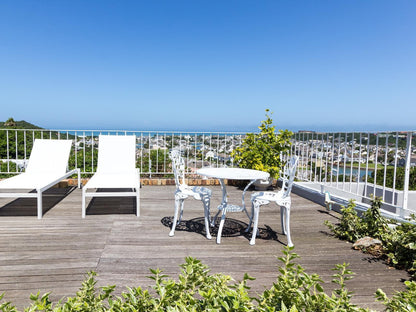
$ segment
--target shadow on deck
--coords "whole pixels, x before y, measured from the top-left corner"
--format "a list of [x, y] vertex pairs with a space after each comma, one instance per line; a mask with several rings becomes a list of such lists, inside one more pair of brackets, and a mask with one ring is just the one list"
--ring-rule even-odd
[[[99, 286], [116, 284], [118, 292], [124, 291], [124, 286], [149, 286], [154, 282], [146, 277], [150, 275], [149, 268], [159, 268], [172, 277], [176, 277], [179, 272], [179, 266], [186, 256], [196, 257], [209, 266], [213, 273], [220, 272], [231, 275], [235, 280], [240, 280], [246, 272], [257, 279], [249, 284], [253, 292], [260, 292], [271, 286], [277, 275], [279, 263], [277, 259], [286, 243], [286, 236], [281, 233], [279, 209], [274, 205], [262, 206], [259, 223], [260, 233], [255, 246], [249, 246], [250, 235], [244, 231], [248, 222], [245, 213], [230, 213], [226, 221], [221, 245], [206, 239], [203, 218], [203, 208], [201, 202], [190, 199], [185, 201], [184, 216], [173, 237], [168, 236], [174, 208], [173, 186], [144, 186], [141, 191], [141, 217], [135, 217], [135, 200], [131, 198], [96, 198], [89, 204], [86, 219], [81, 219], [81, 193], [80, 189], [54, 190], [60, 194], [61, 201], [53, 202], [41, 221], [36, 219], [36, 200], [27, 199], [23, 202], [0, 199], [1, 226], [0, 231], [0, 293], [5, 292], [5, 298], [20, 307], [28, 305], [30, 293], [52, 291], [51, 299], [55, 300], [75, 294], [87, 272], [93, 270], [97, 272]], [[334, 265], [347, 262], [356, 274], [355, 278], [346, 284], [355, 294], [353, 302], [362, 306], [381, 310], [381, 305], [375, 303], [374, 294], [377, 288], [381, 288], [388, 294], [404, 288], [402, 282], [410, 277], [405, 272], [393, 269], [365, 254], [351, 249], [351, 244], [333, 238], [323, 224], [324, 220], [337, 221], [338, 216], [336, 212], [327, 213], [323, 207], [292, 193], [292, 211], [291, 218], [292, 238], [295, 245], [294, 251], [300, 255], [299, 263], [310, 273], [318, 273], [324, 281], [324, 289], [331, 291], [335, 286], [331, 283]], [[212, 216], [221, 200], [221, 189], [214, 185], [211, 209]], [[229, 186], [229, 202], [241, 202], [241, 189]], [[217, 226], [211, 231], [215, 238]], [[17, 213], [22, 208], [26, 213]]]

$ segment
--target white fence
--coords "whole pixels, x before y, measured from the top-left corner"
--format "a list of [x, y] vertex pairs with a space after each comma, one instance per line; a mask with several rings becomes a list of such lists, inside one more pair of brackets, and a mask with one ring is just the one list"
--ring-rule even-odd
[[189, 174], [204, 166], [234, 166], [230, 155], [235, 146], [240, 145], [245, 134], [241, 133], [219, 132], [179, 132], [155, 131], [87, 130], [46, 130], [0, 129], [0, 159], [1, 163], [0, 174], [12, 174], [19, 173], [25, 166], [26, 162], [29, 158], [31, 149], [35, 138], [50, 139], [73, 139], [73, 145], [69, 163], [70, 169], [80, 168], [82, 174], [92, 174], [96, 169], [98, 149], [98, 138], [99, 134], [124, 135], [135, 135], [137, 142], [136, 156], [137, 160], [137, 165], [141, 170], [141, 174], [151, 176], [172, 174], [168, 153], [171, 148], [179, 148], [183, 151]]
[[[415, 187], [416, 172], [415, 163], [416, 157], [412, 157], [415, 150], [415, 131], [406, 132], [346, 133], [325, 133], [303, 132], [296, 133], [293, 138], [292, 153], [300, 156], [298, 175], [298, 179], [307, 183], [303, 184], [321, 192], [328, 190], [338, 196], [355, 199], [364, 203], [368, 203], [373, 195], [381, 197], [386, 207], [397, 208], [394, 212], [403, 216], [416, 211], [415, 193], [409, 191], [409, 185]], [[412, 199], [410, 204], [408, 198]]]
[[[298, 179], [310, 188], [321, 192], [327, 189], [334, 195], [367, 203], [371, 200], [372, 193], [383, 198], [384, 203], [402, 216], [416, 211], [416, 192], [409, 191], [409, 185], [414, 187], [416, 183], [415, 157], [411, 157], [415, 150], [415, 131], [406, 132], [388, 132], [366, 133], [353, 132], [343, 133], [328, 133], [298, 132], [293, 135], [291, 153], [299, 155]], [[94, 130], [52, 130], [36, 129], [32, 130], [12, 129], [0, 129], [0, 174], [7, 175], [19, 173], [25, 167], [35, 138], [52, 139], [72, 139], [74, 143], [69, 162], [70, 169], [79, 168], [84, 175], [92, 174], [96, 169], [98, 146], [98, 136], [102, 134], [123, 135], [135, 135], [137, 139], [137, 165], [142, 175], [164, 177], [172, 174], [168, 153], [171, 148], [179, 148], [183, 151], [187, 166], [188, 173], [193, 173], [196, 169], [206, 166], [234, 166], [231, 151], [241, 144], [245, 134], [232, 132], [180, 132], [158, 131]]]

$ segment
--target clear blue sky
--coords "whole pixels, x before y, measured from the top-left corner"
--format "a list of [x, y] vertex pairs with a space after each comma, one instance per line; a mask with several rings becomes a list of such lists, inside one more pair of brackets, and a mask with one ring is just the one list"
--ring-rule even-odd
[[350, 0], [346, 1], [228, 0], [71, 1], [39, 0], [27, 1], [1, 0], [0, 8], [0, 121], [12, 117], [16, 120], [25, 120], [47, 128], [72, 129], [203, 130], [254, 131], [264, 116], [264, 109], [271, 108], [276, 127], [294, 130], [416, 130], [416, 1]]

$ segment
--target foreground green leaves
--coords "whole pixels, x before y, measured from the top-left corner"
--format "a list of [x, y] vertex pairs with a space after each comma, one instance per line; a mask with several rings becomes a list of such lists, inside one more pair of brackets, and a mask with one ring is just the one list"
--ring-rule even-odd
[[270, 290], [265, 290], [259, 301], [258, 311], [289, 311], [287, 307], [291, 307], [291, 311], [303, 311], [307, 312], [324, 311], [367, 311], [367, 309], [357, 307], [351, 303], [352, 293], [347, 290], [345, 282], [352, 278], [352, 272], [347, 269], [348, 264], [337, 265], [335, 269], [336, 273], [333, 281], [339, 288], [335, 289], [330, 296], [325, 293], [321, 284], [322, 282], [318, 274], [308, 275], [302, 267], [292, 262], [299, 256], [291, 251], [292, 248], [288, 248], [283, 251], [284, 255], [278, 259], [285, 265], [279, 269], [280, 274]]
[[405, 282], [406, 290], [402, 292], [397, 292], [392, 298], [388, 298], [388, 296], [380, 289], [377, 290], [376, 295], [377, 300], [381, 301], [385, 304], [386, 308], [386, 312], [393, 312], [397, 311], [406, 312], [412, 312], [416, 311], [416, 282], [407, 281]]
[[[76, 295], [54, 304], [49, 300], [49, 293], [31, 295], [32, 304], [23, 311], [28, 312], [67, 312], [74, 311], [87, 312], [91, 311], [104, 312], [165, 311], [174, 312], [225, 311], [295, 312], [302, 311], [306, 312], [327, 311], [352, 312], [369, 310], [354, 306], [350, 301], [353, 295], [346, 287], [345, 282], [352, 278], [353, 274], [345, 263], [336, 266], [333, 282], [339, 286], [330, 295], [326, 294], [321, 284], [323, 280], [316, 274], [308, 275], [301, 266], [294, 262], [299, 256], [293, 252], [293, 248], [286, 247], [283, 252], [283, 256], [277, 259], [283, 264], [279, 269], [280, 274], [272, 287], [256, 297], [250, 297], [249, 292], [248, 282], [254, 279], [246, 274], [241, 282], [234, 282], [230, 276], [222, 274], [210, 274], [208, 267], [195, 258], [187, 257], [181, 267], [181, 272], [176, 280], [170, 278], [158, 269], [150, 269], [152, 274], [149, 278], [155, 283], [151, 290], [145, 290], [140, 287], [134, 288], [128, 288], [119, 296], [114, 295], [115, 286], [109, 286], [97, 288], [94, 272], [90, 272]], [[396, 294], [391, 299], [380, 289], [377, 293], [377, 299], [385, 304], [387, 311], [415, 311], [416, 282], [406, 282], [407, 290]], [[1, 295], [0, 311], [7, 312], [19, 312], [16, 308]]]

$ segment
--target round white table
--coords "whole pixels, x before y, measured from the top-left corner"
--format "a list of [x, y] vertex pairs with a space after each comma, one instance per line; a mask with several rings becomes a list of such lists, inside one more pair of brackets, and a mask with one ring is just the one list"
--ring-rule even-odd
[[265, 180], [269, 178], [269, 173], [257, 170], [250, 169], [236, 168], [202, 168], [197, 170], [197, 174], [212, 178], [223, 179], [246, 180]]
[[[252, 222], [253, 214], [249, 215], [246, 209], [244, 200], [245, 194], [247, 190], [251, 184], [258, 180], [265, 180], [270, 177], [269, 173], [257, 170], [250, 169], [236, 168], [204, 168], [197, 170], [197, 174], [208, 177], [213, 178], [217, 178], [220, 183], [222, 191], [222, 202], [218, 207], [218, 211], [215, 216], [211, 224], [213, 226], [220, 212], [222, 212], [221, 220], [218, 231], [217, 239], [217, 243], [220, 244], [221, 240], [221, 235], [225, 220], [226, 214], [228, 212], [239, 212], [244, 211], [250, 220], [249, 224], [250, 226]], [[248, 180], [250, 181], [244, 189], [242, 196], [242, 206], [227, 203], [227, 192], [225, 184], [223, 179], [242, 180]], [[257, 235], [254, 232], [253, 235]], [[249, 229], [247, 227], [247, 232]]]

